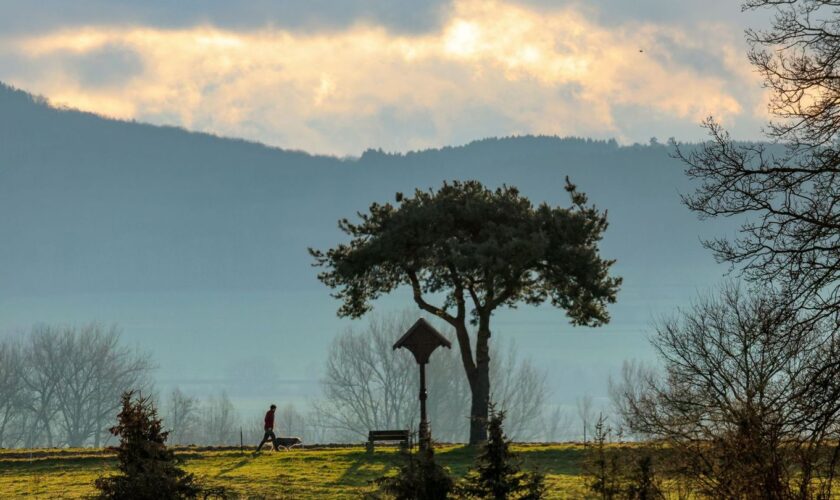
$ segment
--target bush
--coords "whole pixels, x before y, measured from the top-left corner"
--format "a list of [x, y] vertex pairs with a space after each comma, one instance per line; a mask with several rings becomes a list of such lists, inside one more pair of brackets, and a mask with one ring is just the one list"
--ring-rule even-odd
[[664, 498], [660, 482], [654, 474], [653, 461], [650, 455], [644, 455], [634, 459], [634, 466], [631, 472], [630, 481], [625, 490], [628, 499], [635, 500], [650, 500]]
[[656, 500], [664, 498], [660, 482], [655, 473], [653, 459], [650, 454], [633, 448], [610, 446], [609, 441], [611, 430], [606, 424], [606, 417], [600, 416], [596, 422], [593, 443], [588, 447], [584, 470], [588, 486], [596, 497], [606, 500], [622, 499], [631, 500]]
[[133, 400], [133, 392], [127, 392], [122, 395], [122, 409], [118, 416], [118, 424], [110, 429], [111, 434], [120, 438], [120, 444], [117, 449], [118, 469], [119, 473], [109, 477], [100, 477], [94, 483], [99, 492], [98, 498], [109, 499], [154, 500], [196, 498], [202, 492], [193, 475], [186, 472], [178, 466], [178, 461], [172, 450], [168, 449], [165, 444], [168, 433], [162, 430], [161, 420], [157, 416], [157, 412], [149, 397], [139, 396]]
[[432, 500], [445, 499], [453, 489], [454, 482], [445, 469], [435, 462], [433, 450], [430, 446], [427, 450], [422, 450], [415, 454], [405, 452], [405, 463], [401, 466], [397, 475], [383, 477], [375, 481], [379, 486], [381, 492], [400, 500]]

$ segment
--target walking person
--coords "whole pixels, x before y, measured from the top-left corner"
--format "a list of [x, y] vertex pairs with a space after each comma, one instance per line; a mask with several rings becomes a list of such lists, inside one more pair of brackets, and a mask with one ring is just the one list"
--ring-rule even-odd
[[260, 451], [262, 447], [266, 442], [270, 441], [274, 450], [278, 451], [276, 444], [276, 437], [273, 430], [274, 426], [274, 418], [276, 407], [276, 405], [272, 404], [266, 414], [264, 421], [264, 429], [265, 433], [262, 440], [257, 447], [256, 452]]

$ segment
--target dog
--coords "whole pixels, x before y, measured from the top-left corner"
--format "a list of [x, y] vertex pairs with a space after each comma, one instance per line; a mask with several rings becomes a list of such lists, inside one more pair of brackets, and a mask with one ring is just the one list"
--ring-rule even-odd
[[287, 451], [292, 448], [299, 446], [303, 446], [302, 440], [298, 437], [276, 437], [273, 442], [275, 449], [283, 448]]

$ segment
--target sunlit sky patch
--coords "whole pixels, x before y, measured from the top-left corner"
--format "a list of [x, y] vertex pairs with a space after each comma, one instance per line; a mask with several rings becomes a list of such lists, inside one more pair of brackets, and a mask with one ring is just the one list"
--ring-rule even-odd
[[[192, 15], [183, 10], [169, 12], [171, 21], [164, 21], [164, 4], [151, 1], [145, 9], [127, 6], [119, 17], [87, 0], [66, 15], [66, 21], [45, 13], [42, 23], [21, 29], [8, 18], [0, 23], [0, 79], [61, 104], [111, 116], [247, 138], [277, 146], [338, 155], [355, 155], [370, 147], [401, 151], [461, 143], [484, 137], [518, 134], [548, 134], [616, 138], [622, 142], [645, 142], [653, 136], [691, 140], [703, 137], [698, 123], [710, 114], [725, 122], [738, 137], [757, 138], [766, 112], [759, 79], [746, 62], [742, 30], [752, 19], [738, 13], [737, 2], [686, 0], [680, 14], [665, 0], [647, 0], [630, 9], [625, 2], [564, 2], [464, 0], [403, 4], [401, 14], [386, 5], [313, 2], [308, 11], [286, 2], [255, 2], [238, 14], [216, 2], [208, 2], [206, 15]], [[4, 12], [18, 12], [21, 26], [38, 17], [31, 4], [0, 1]], [[255, 4], [265, 15], [261, 22]]]

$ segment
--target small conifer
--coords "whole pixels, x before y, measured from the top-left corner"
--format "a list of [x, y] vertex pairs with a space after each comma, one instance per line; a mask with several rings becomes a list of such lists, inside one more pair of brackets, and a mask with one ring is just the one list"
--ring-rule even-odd
[[520, 470], [519, 460], [510, 448], [511, 442], [503, 433], [503, 424], [505, 416], [504, 411], [497, 411], [491, 405], [490, 416], [487, 426], [488, 438], [481, 451], [477, 456], [475, 468], [469, 472], [459, 490], [464, 497], [487, 498], [497, 500], [516, 499], [529, 500], [542, 498], [545, 494], [544, 475], [537, 473], [527, 473]]
[[201, 491], [193, 475], [186, 472], [178, 466], [178, 461], [173, 451], [167, 448], [165, 443], [168, 433], [162, 429], [162, 423], [150, 398], [139, 395], [134, 399], [134, 391], [122, 394], [122, 409], [118, 416], [118, 424], [110, 429], [111, 433], [120, 439], [120, 445], [116, 448], [118, 463], [118, 474], [97, 479], [95, 485], [99, 492], [98, 499], [129, 500], [160, 500], [196, 498]]

